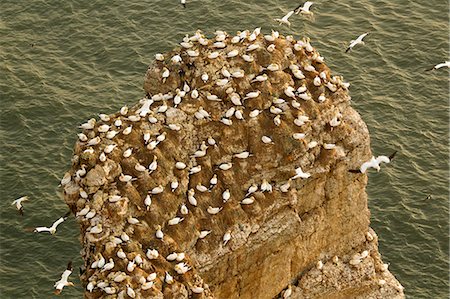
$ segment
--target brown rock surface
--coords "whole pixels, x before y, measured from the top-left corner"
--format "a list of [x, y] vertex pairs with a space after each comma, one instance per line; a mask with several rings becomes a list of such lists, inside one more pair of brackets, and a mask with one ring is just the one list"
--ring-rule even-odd
[[[371, 156], [368, 130], [357, 112], [350, 107], [347, 87], [340, 77], [332, 76], [319, 54], [306, 40], [296, 42], [292, 37], [252, 35], [235, 38], [218, 33], [215, 39], [208, 40], [199, 32], [179, 47], [153, 63], [147, 71], [144, 87], [148, 97], [132, 108], [126, 108], [84, 129], [87, 140], [76, 143], [70, 182], [64, 185], [65, 199], [80, 223], [84, 258], [87, 270], [82, 279], [86, 285], [85, 298], [189, 298], [275, 298], [289, 285], [294, 283], [292, 298], [404, 298], [401, 286], [387, 270], [383, 271], [375, 240], [366, 241], [370, 214], [367, 207], [366, 175], [348, 173]], [[348, 264], [356, 250], [367, 250], [369, 255], [355, 265]], [[299, 167], [311, 177], [291, 180]], [[248, 197], [247, 190], [254, 183], [260, 188]], [[178, 260], [171, 261], [168, 254], [185, 253]], [[103, 263], [114, 260], [113, 268], [105, 271]], [[247, 159], [235, 156], [245, 151], [252, 153]], [[254, 203], [242, 204], [242, 199], [253, 196]], [[255, 76], [267, 75], [267, 81], [255, 81]], [[319, 259], [325, 264], [321, 270], [314, 268]], [[263, 143], [262, 136], [269, 136], [274, 143]], [[261, 91], [256, 97], [246, 99], [246, 94]], [[236, 57], [226, 57], [233, 49], [239, 51]], [[182, 62], [174, 62], [171, 58], [179, 53]], [[222, 198], [226, 189], [231, 193], [228, 201]], [[212, 177], [217, 176], [218, 184], [209, 185]], [[187, 168], [176, 167], [176, 162], [183, 162]], [[214, 52], [219, 52], [218, 58], [207, 58]], [[212, 231], [201, 239], [200, 231]], [[340, 257], [337, 265], [330, 260], [335, 256]], [[261, 110], [258, 116], [251, 117], [255, 109]], [[228, 233], [231, 238], [227, 243], [223, 240]], [[256, 49], [248, 49], [251, 44], [260, 46]], [[100, 143], [92, 142], [99, 135]], [[217, 44], [223, 37], [225, 45]], [[179, 185], [171, 190], [175, 180]], [[261, 190], [265, 185], [273, 190]], [[207, 72], [209, 79], [201, 78]]]

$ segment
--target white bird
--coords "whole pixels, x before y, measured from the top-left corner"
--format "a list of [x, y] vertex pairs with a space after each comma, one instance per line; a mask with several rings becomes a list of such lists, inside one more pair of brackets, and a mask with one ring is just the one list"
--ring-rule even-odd
[[96, 123], [96, 120], [93, 118], [92, 118], [87, 121], [87, 122], [80, 125], [79, 128], [87, 130], [90, 130], [94, 128]]
[[214, 174], [212, 178], [210, 180], [210, 185], [209, 189], [212, 189], [218, 182], [217, 174]]
[[173, 225], [174, 225], [178, 224], [184, 220], [185, 219], [180, 217], [176, 217], [171, 219], [168, 221], [168, 224], [172, 226]]
[[291, 179], [289, 179], [286, 183], [280, 186], [280, 191], [284, 193], [288, 192], [288, 191], [290, 187]]
[[157, 227], [157, 230], [155, 234], [156, 238], [161, 239], [163, 239], [164, 235], [161, 229], [161, 227], [159, 224]]
[[196, 188], [198, 191], [203, 193], [204, 192], [208, 191], [208, 188], [205, 186], [199, 183], [196, 185]]
[[151, 259], [149, 260], [156, 259], [157, 259], [159, 255], [158, 251], [155, 249], [148, 249], [146, 254], [147, 258]]
[[54, 285], [55, 289], [56, 289], [54, 293], [57, 295], [59, 295], [62, 291], [62, 289], [66, 286], [73, 286], [75, 285], [71, 282], [68, 282], [68, 279], [73, 270], [72, 263], [70, 260], [65, 271], [62, 273], [61, 278], [60, 280], [56, 281]]
[[254, 118], [258, 116], [261, 112], [260, 110], [256, 109], [254, 110], [253, 110], [249, 113], [249, 117], [252, 118]]
[[212, 232], [207, 230], [202, 230], [201, 232], [200, 230], [199, 237], [201, 239], [203, 239], [204, 238]]
[[189, 175], [195, 174], [201, 171], [201, 165], [199, 165], [192, 167], [189, 171]]
[[108, 263], [105, 264], [102, 269], [101, 272], [108, 271], [109, 271], [114, 268], [114, 260], [111, 258], [110, 258]]
[[225, 170], [228, 170], [232, 168], [232, 163], [230, 162], [228, 163], [223, 163], [219, 165], [219, 169], [227, 171]]
[[290, 284], [285, 291], [283, 293], [283, 299], [286, 299], [291, 297], [292, 293], [292, 287]]
[[312, 1], [307, 1], [302, 5], [298, 6], [295, 10], [295, 13], [298, 14], [308, 15], [312, 16], [313, 14], [314, 13], [310, 11], [310, 7], [314, 4], [313, 3]]
[[366, 32], [368, 33], [361, 34], [356, 40], [351, 40], [349, 45], [345, 52], [349, 52], [355, 45], [360, 44], [364, 45], [364, 41], [362, 40], [370, 33]]
[[264, 135], [261, 139], [263, 143], [268, 144], [272, 144], [274, 143], [270, 137]]
[[244, 100], [249, 99], [255, 98], [259, 96], [261, 92], [258, 90], [256, 91], [247, 93], [245, 97], [244, 96]]
[[153, 158], [153, 160], [148, 167], [149, 171], [150, 174], [157, 169], [158, 164], [157, 162], [157, 158], [156, 154]]
[[184, 7], [182, 8], [186, 8], [186, 0], [181, 0], [181, 5]]
[[437, 70], [444, 67], [450, 68], [450, 61], [446, 61], [442, 63], [440, 63], [436, 65], [430, 69], [426, 70], [428, 71]]
[[171, 182], [171, 191], [174, 192], [178, 187], [179, 183], [177, 179], [175, 179], [175, 180]]
[[280, 26], [281, 24], [285, 24], [288, 25], [289, 28], [291, 25], [291, 24], [288, 19], [292, 16], [293, 13], [294, 15], [294, 10], [293, 10], [291, 11], [290, 11], [284, 16], [280, 19], [279, 18], [273, 19], [278, 22], [279, 22]]
[[118, 257], [121, 259], [125, 259], [126, 257], [126, 255], [123, 251], [121, 247], [117, 252], [116, 256], [117, 254], [117, 258]]
[[192, 292], [196, 294], [200, 294], [204, 292], [204, 288], [199, 286], [195, 286], [191, 288]]
[[254, 203], [255, 199], [252, 195], [251, 197], [247, 197], [242, 200], [241, 203], [241, 204], [245, 205], [249, 205], [253, 203]]
[[186, 205], [184, 204], [182, 204], [180, 208], [180, 212], [182, 215], [186, 215], [190, 212], [189, 211]]
[[10, 204], [16, 206], [16, 208], [20, 214], [21, 215], [23, 216], [23, 207], [22, 202], [27, 201], [29, 199], [28, 196], [23, 196], [15, 200]]
[[163, 192], [164, 188], [162, 185], [157, 185], [159, 186], [155, 187], [151, 190], [151, 194], [156, 195], [154, 194], [159, 194]]
[[376, 157], [376, 159], [373, 155], [372, 158], [368, 161], [363, 163], [360, 168], [359, 170], [349, 170], [350, 172], [357, 173], [365, 173], [369, 168], [373, 168], [377, 170], [377, 172], [380, 171], [380, 165], [382, 162], [386, 163], [390, 163], [394, 158], [397, 152], [396, 150], [395, 152], [388, 157], [383, 155]]
[[258, 190], [258, 186], [256, 184], [252, 184], [248, 189], [247, 192], [246, 196], [245, 194], [246, 197], [251, 194], [257, 191]]
[[52, 225], [51, 227], [36, 227], [34, 230], [34, 232], [48, 232], [53, 235], [54, 234], [56, 233], [56, 230], [58, 226], [59, 225], [65, 221], [69, 216], [71, 212], [69, 211], [64, 215], [56, 220]]
[[300, 168], [302, 167], [299, 167], [295, 169], [296, 175], [292, 177], [291, 176], [291, 180], [293, 180], [299, 178], [305, 179], [310, 177], [311, 175], [310, 173], [306, 173]]
[[228, 201], [230, 199], [231, 195], [230, 191], [231, 190], [227, 189], [222, 193], [222, 198], [224, 203]]
[[263, 180], [260, 187], [261, 192], [272, 192], [272, 185], [265, 179], [263, 179]]
[[228, 231], [224, 234], [223, 239], [223, 245], [225, 246], [231, 238], [231, 231]]
[[168, 284], [172, 284], [174, 281], [173, 277], [166, 271], [165, 280], [166, 283]]
[[214, 207], [208, 206], [207, 211], [209, 214], [214, 215], [219, 213], [223, 208], [224, 207]]
[[136, 294], [134, 290], [129, 286], [127, 286], [127, 295], [132, 298], [135, 298], [136, 296]]

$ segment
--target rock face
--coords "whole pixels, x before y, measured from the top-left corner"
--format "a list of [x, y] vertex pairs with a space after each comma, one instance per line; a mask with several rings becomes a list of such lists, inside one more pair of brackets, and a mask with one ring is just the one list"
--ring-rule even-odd
[[377, 248], [377, 237], [370, 227], [365, 188], [368, 176], [347, 172], [371, 157], [369, 133], [359, 114], [350, 107], [346, 84], [341, 77], [333, 76], [320, 55], [306, 39], [299, 41], [274, 33], [264, 36], [257, 30], [240, 32], [235, 37], [219, 31], [209, 40], [200, 32], [183, 40], [181, 47], [167, 54], [158, 54], [146, 74], [144, 86], [147, 96], [134, 107], [124, 107], [114, 115], [101, 115], [101, 121], [91, 120], [82, 125], [83, 131], [75, 147], [73, 164], [64, 181], [65, 200], [79, 220], [86, 271], [82, 277], [86, 287], [85, 298], [272, 298], [281, 296], [295, 298], [404, 298], [403, 289], [382, 263]]

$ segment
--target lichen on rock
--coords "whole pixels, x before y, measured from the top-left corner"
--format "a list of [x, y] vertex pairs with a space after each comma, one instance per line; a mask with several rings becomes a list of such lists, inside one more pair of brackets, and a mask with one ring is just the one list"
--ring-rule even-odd
[[[348, 173], [370, 156], [369, 136], [365, 124], [349, 104], [348, 85], [340, 76], [333, 76], [320, 55], [306, 38], [298, 41], [275, 32], [264, 36], [257, 28], [254, 32], [244, 31], [233, 36], [218, 30], [210, 40], [198, 30], [193, 36], [184, 38], [179, 47], [168, 53], [158, 54], [146, 73], [144, 87], [147, 96], [132, 108], [124, 107], [114, 115], [101, 115], [101, 121], [91, 120], [81, 126], [83, 130], [75, 147], [70, 182], [64, 185], [65, 200], [77, 217], [80, 226], [86, 272], [81, 276], [86, 288], [85, 298], [272, 298], [278, 296], [288, 285], [299, 282], [292, 295], [301, 298], [337, 298], [341, 288], [350, 282], [325, 278], [332, 257], [339, 256], [349, 276], [356, 268], [350, 267], [347, 256], [357, 248], [366, 244], [368, 254], [379, 259], [376, 241], [365, 240], [369, 229], [369, 214], [365, 190], [367, 175]], [[361, 271], [370, 283], [382, 279], [372, 264]], [[376, 286], [393, 289], [394, 278]], [[324, 270], [314, 269], [320, 259]], [[396, 287], [399, 298], [404, 295], [401, 288]], [[304, 291], [311, 287], [320, 291]]]

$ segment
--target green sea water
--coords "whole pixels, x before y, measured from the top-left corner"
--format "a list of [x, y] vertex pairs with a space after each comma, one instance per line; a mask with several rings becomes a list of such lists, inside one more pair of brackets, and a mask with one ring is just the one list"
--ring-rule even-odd
[[[58, 188], [59, 180], [69, 167], [78, 124], [98, 114], [115, 112], [124, 105], [132, 105], [143, 96], [143, 77], [155, 54], [173, 49], [185, 34], [191, 34], [198, 29], [210, 34], [219, 29], [234, 33], [239, 30], [261, 27], [264, 33], [274, 29], [297, 38], [308, 35], [335, 74], [341, 74], [351, 85], [352, 104], [362, 116], [369, 128], [373, 152], [377, 154], [388, 154], [395, 150], [400, 151], [394, 163], [380, 172], [370, 174], [368, 190], [372, 226], [380, 237], [380, 251], [391, 270], [403, 285], [408, 298], [448, 298], [449, 294], [449, 73], [447, 69], [431, 72], [423, 71], [449, 58], [449, 2], [444, 0], [416, 1], [396, 0], [316, 1], [312, 8], [315, 14], [314, 22], [298, 16], [291, 17], [292, 27], [278, 26], [272, 19], [282, 16], [301, 3], [285, 0], [236, 1], [188, 0], [186, 10], [175, 0], [121, 1], [21, 1], [1, 0], [0, 5], [0, 198], [3, 206], [0, 210], [0, 298], [53, 298], [53, 285], [71, 258], [77, 268], [81, 264], [78, 226], [72, 216], [60, 228], [55, 236], [27, 233], [24, 228], [50, 224], [67, 210]], [[356, 46], [350, 55], [343, 53], [348, 41], [367, 31], [366, 46]], [[24, 217], [20, 217], [9, 202], [21, 195], [29, 195]], [[83, 290], [76, 275], [71, 275], [77, 286], [63, 290], [62, 298], [81, 298]]]

